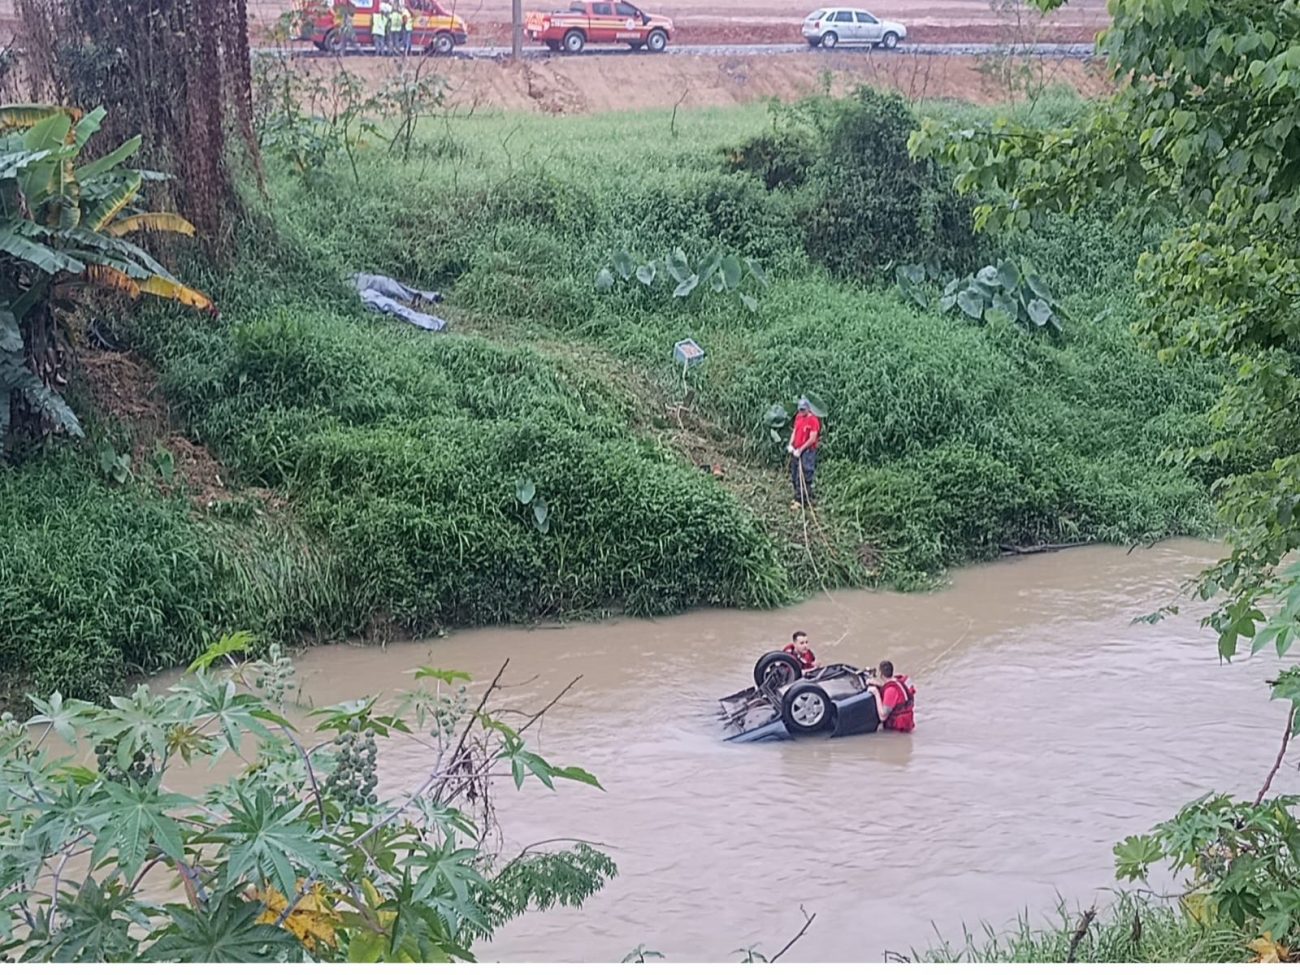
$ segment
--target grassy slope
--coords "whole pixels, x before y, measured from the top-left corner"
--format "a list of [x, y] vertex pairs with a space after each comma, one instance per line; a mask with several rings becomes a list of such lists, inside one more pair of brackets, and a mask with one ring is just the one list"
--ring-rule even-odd
[[[100, 693], [120, 674], [182, 660], [214, 630], [241, 625], [281, 635], [354, 633], [376, 619], [410, 630], [620, 608], [650, 614], [701, 604], [768, 605], [824, 584], [919, 584], [951, 563], [993, 556], [1000, 542], [1115, 540], [1207, 529], [1205, 486], [1156, 463], [1161, 448], [1195, 438], [1214, 380], [1201, 372], [1168, 370], [1134, 347], [1125, 325], [1132, 303], [1122, 266], [1139, 242], [1117, 237], [1105, 219], [1078, 218], [1024, 241], [987, 244], [992, 259], [1012, 250], [1033, 253], [1077, 319], [1062, 347], [921, 312], [891, 292], [833, 280], [807, 258], [798, 194], [769, 193], [751, 176], [724, 172], [722, 150], [767, 127], [762, 108], [678, 114], [673, 135], [667, 112], [567, 119], [474, 118], [453, 123], [438, 155], [409, 163], [363, 157], [361, 189], [341, 167], [311, 188], [273, 172], [272, 194], [279, 241], [260, 236], [235, 274], [201, 278], [226, 311], [219, 327], [174, 313], [150, 315], [135, 330], [186, 425], [246, 484], [272, 487], [291, 498], [289, 517], [191, 518], [147, 488], [105, 489], [84, 456], [53, 456], [0, 483], [0, 508], [20, 541], [0, 554], [0, 589], [17, 612], [0, 625], [0, 670], [68, 691]], [[679, 245], [695, 256], [714, 243], [764, 261], [773, 281], [752, 317], [730, 296], [701, 294], [684, 303], [629, 287], [600, 296], [591, 281], [615, 246], [649, 258]], [[831, 407], [820, 483], [823, 505], [811, 524], [786, 510], [786, 472], [758, 422], [769, 404], [807, 389]], [[343, 279], [354, 270], [375, 270], [448, 292], [449, 335], [424, 335], [361, 312]], [[670, 344], [690, 333], [710, 355], [685, 401]], [[551, 507], [551, 532], [539, 533], [513, 495], [518, 478], [532, 478]], [[700, 462], [725, 464], [722, 482], [698, 470]]]

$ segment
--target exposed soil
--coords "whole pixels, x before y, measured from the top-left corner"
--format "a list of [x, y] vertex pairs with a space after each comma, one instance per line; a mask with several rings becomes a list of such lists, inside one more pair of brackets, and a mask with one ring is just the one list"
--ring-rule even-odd
[[[132, 468], [138, 476], [154, 469], [153, 453], [158, 448], [168, 451], [174, 459], [177, 485], [183, 484], [187, 495], [198, 508], [206, 509], [215, 502], [229, 500], [234, 497], [223, 469], [205, 447], [186, 438], [173, 425], [167, 403], [158, 386], [158, 377], [152, 367], [132, 353], [83, 348], [77, 354], [77, 369], [100, 414], [122, 423], [132, 434]], [[254, 491], [259, 501], [275, 506], [276, 500], [268, 492]], [[175, 488], [164, 481], [160, 487], [166, 494]]]
[[[828, 80], [833, 94], [867, 83], [896, 90], [909, 99], [957, 98], [980, 103], [1005, 102], [1012, 93], [981, 69], [975, 57], [811, 51], [806, 53], [739, 56], [701, 55], [697, 56], [551, 57], [514, 63], [475, 59], [439, 62], [436, 69], [447, 78], [452, 90], [450, 100], [457, 111], [492, 109], [568, 115], [639, 109], [736, 105], [774, 97], [789, 100], [824, 90]], [[1108, 86], [1100, 64], [1067, 59], [1042, 58], [1029, 61], [1042, 83], [1071, 85], [1087, 97], [1103, 93]], [[344, 65], [376, 85], [400, 65], [377, 58], [348, 58]], [[302, 60], [303, 71], [328, 73], [338, 69], [332, 59]]]

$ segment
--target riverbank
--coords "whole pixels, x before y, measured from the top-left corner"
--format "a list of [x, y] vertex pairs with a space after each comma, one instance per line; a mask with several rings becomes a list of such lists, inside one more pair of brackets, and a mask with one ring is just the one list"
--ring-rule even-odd
[[[1218, 379], [1196, 363], [1165, 367], [1136, 347], [1126, 327], [1135, 305], [1128, 274], [1143, 239], [1118, 233], [1103, 209], [1011, 239], [973, 239], [941, 176], [910, 165], [900, 145], [912, 123], [903, 104], [860, 98], [780, 109], [662, 110], [575, 119], [480, 113], [428, 122], [409, 162], [368, 135], [353, 170], [342, 154], [296, 173], [283, 156], [268, 152], [271, 221], [248, 225], [243, 259], [230, 273], [191, 272], [224, 309], [221, 323], [150, 313], [117, 330], [138, 389], [90, 388], [100, 405], [87, 449], [58, 448], [0, 480], [0, 510], [15, 542], [0, 553], [4, 605], [0, 667], [14, 696], [30, 686], [101, 697], [129, 678], [189, 659], [212, 635], [239, 627], [291, 642], [436, 633], [447, 628], [609, 613], [661, 616], [697, 606], [773, 606], [839, 586], [933, 587], [948, 566], [997, 557], [1001, 544], [1125, 541], [1212, 530], [1206, 486], [1215, 472], [1174, 470], [1159, 461], [1164, 448], [1198, 442]], [[891, 285], [887, 261], [931, 260], [964, 273], [1005, 258], [1031, 258], [1071, 319], [1061, 340], [923, 309]], [[613, 287], [596, 286], [621, 249], [643, 262], [680, 250], [697, 264], [711, 247], [760, 269], [742, 288], [757, 306], [702, 286], [686, 300], [608, 271]], [[769, 406], [809, 392], [829, 409], [815, 514], [792, 513], [784, 456], [767, 432]], [[345, 278], [363, 269], [446, 291], [447, 334], [424, 334], [363, 312]], [[707, 364], [684, 377], [672, 344], [689, 335], [707, 350]], [[100, 463], [105, 443], [133, 458], [125, 484]], [[1037, 99], [1034, 111], [1068, 116], [1079, 103], [1061, 92]], [[974, 112], [957, 104], [927, 104], [919, 111]]]

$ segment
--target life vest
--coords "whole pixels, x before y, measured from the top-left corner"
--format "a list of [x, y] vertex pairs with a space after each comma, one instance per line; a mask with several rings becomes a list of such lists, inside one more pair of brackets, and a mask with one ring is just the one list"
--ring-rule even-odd
[[806, 670], [816, 667], [815, 656], [811, 650], [807, 650], [801, 651], [797, 649], [794, 643], [788, 643], [782, 650], [794, 656], [800, 661], [801, 667]]
[[884, 688], [892, 685], [896, 686], [904, 695], [903, 700], [892, 709], [883, 724], [885, 729], [903, 732], [911, 732], [915, 726], [914, 713], [915, 689], [908, 684], [906, 676], [900, 675], [888, 679], [881, 685], [882, 703]]

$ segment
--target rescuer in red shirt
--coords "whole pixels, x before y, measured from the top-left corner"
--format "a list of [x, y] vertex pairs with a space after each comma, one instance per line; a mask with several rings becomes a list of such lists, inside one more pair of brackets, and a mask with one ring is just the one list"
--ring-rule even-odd
[[795, 656], [799, 661], [802, 668], [805, 672], [817, 667], [814, 653], [811, 649], [808, 634], [801, 630], [795, 632], [792, 637], [792, 642], [786, 645], [782, 650]]
[[821, 421], [812, 411], [810, 401], [805, 397], [800, 397], [787, 450], [792, 456], [791, 474], [794, 497], [791, 507], [796, 508], [812, 503], [812, 489], [816, 465], [817, 450], [820, 441]]
[[880, 663], [878, 671], [882, 681], [871, 683], [868, 689], [875, 699], [882, 728], [903, 732], [910, 732], [915, 728], [914, 713], [915, 689], [908, 684], [905, 676], [895, 676], [892, 662], [885, 660]]

